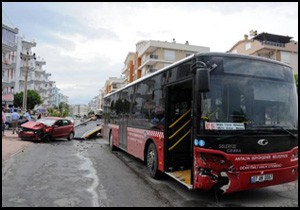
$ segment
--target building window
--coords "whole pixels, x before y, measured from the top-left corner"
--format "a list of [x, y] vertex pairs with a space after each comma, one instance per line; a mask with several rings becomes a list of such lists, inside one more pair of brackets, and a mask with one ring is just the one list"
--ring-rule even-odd
[[14, 47], [15, 45], [15, 33], [12, 32], [4, 28], [2, 28], [2, 43], [7, 45], [11, 47]]
[[291, 57], [289, 52], [285, 52], [281, 51], [280, 54], [281, 52], [281, 61], [290, 65], [291, 61]]
[[165, 60], [170, 61], [175, 61], [175, 51], [167, 50], [164, 51], [164, 56]]
[[249, 43], [246, 43], [245, 48], [245, 50], [249, 50], [251, 47], [251, 42], [247, 42]]

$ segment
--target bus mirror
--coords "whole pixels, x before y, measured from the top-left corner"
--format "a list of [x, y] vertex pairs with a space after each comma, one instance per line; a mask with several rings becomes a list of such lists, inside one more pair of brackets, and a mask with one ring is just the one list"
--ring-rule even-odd
[[208, 92], [210, 89], [210, 74], [208, 69], [206, 68], [198, 68], [196, 72], [196, 81], [197, 87], [196, 87], [199, 92]]

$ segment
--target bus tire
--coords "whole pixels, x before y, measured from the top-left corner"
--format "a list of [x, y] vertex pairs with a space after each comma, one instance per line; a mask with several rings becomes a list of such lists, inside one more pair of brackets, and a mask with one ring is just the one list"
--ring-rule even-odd
[[109, 138], [109, 142], [110, 150], [112, 151], [116, 151], [116, 148], [113, 144], [113, 134], [111, 131]]
[[152, 141], [149, 146], [147, 152], [147, 168], [151, 177], [155, 179], [158, 179], [160, 176], [160, 171], [158, 169], [158, 156], [155, 144]]

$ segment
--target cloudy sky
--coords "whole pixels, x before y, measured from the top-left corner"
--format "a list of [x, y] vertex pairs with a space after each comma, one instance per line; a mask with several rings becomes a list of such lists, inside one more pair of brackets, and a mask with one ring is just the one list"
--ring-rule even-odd
[[184, 43], [188, 40], [191, 45], [210, 47], [211, 51], [218, 52], [224, 52], [228, 50], [247, 33], [254, 28], [258, 33], [265, 32], [293, 37], [298, 42], [298, 3], [264, 3], [260, 2], [246, 3], [221, 3], [217, 2], [209, 3], [186, 3], [182, 2], [172, 3], [162, 3], [156, 2], [146, 3], [134, 2], [130, 3], [112, 2], [63, 3], [58, 2], [38, 3], [2, 2], [2, 23], [19, 28], [19, 35], [23, 36], [28, 40], [34, 40], [38, 45], [32, 50], [47, 62], [43, 69], [52, 74], [51, 78], [62, 91], [62, 93], [69, 96], [69, 104], [87, 104], [92, 98], [98, 94], [98, 90], [103, 87], [109, 76], [120, 77], [128, 51], [135, 51], [135, 44], [141, 40], [149, 40], [172, 41], [174, 37], [177, 43]]

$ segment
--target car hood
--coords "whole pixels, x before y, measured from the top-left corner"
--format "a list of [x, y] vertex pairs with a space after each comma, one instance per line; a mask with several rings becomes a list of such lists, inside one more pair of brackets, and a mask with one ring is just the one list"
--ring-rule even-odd
[[28, 121], [30, 122], [27, 122], [21, 125], [21, 127], [34, 130], [38, 130], [44, 127], [46, 127], [46, 125], [42, 123], [38, 122]]

